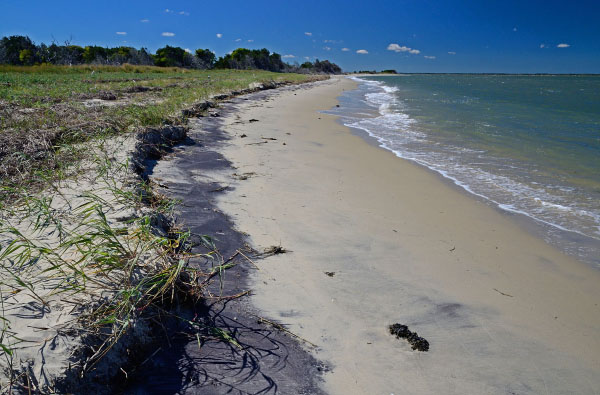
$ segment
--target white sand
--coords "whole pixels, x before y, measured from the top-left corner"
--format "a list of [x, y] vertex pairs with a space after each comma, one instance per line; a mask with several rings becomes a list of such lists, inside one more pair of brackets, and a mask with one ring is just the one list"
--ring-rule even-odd
[[[318, 113], [335, 105], [342, 90], [354, 88], [355, 82], [337, 78], [311, 87], [275, 93], [265, 103], [245, 102], [238, 113], [223, 120], [233, 139], [223, 152], [237, 168], [236, 173], [256, 172], [250, 179], [233, 182], [236, 188], [223, 196], [219, 206], [233, 217], [239, 229], [249, 234], [257, 248], [280, 244], [293, 252], [262, 260], [254, 276], [254, 302], [269, 316], [287, 324], [290, 330], [318, 345], [316, 356], [328, 362], [333, 370], [325, 375], [325, 389], [332, 394], [488, 394], [566, 394], [598, 394], [600, 382], [600, 273], [566, 256], [520, 227], [513, 217], [476, 200], [430, 172], [369, 144], [335, 122], [335, 117]], [[387, 334], [387, 325], [402, 322], [429, 340], [432, 349], [426, 353], [412, 351], [407, 343]], [[325, 276], [324, 271], [335, 272], [335, 277]], [[262, 140], [267, 144], [248, 145]], [[276, 141], [260, 139], [272, 136]]]
[[[29, 374], [35, 387], [47, 390], [52, 387], [56, 379], [63, 376], [71, 364], [77, 362], [71, 360], [73, 353], [81, 347], [81, 324], [78, 320], [83, 312], [88, 312], [91, 305], [108, 296], [113, 289], [96, 284], [91, 280], [108, 281], [105, 277], [97, 277], [97, 267], [83, 267], [78, 261], [82, 255], [74, 248], [62, 248], [60, 233], [52, 221], [36, 230], [35, 225], [36, 220], [43, 222], [52, 218], [44, 216], [38, 217], [36, 212], [43, 212], [42, 205], [47, 204], [53, 219], [61, 222], [65, 235], [83, 234], [90, 229], [86, 226], [78, 228], [83, 217], [81, 205], [90, 202], [89, 194], [93, 194], [104, 201], [102, 208], [111, 227], [126, 227], [125, 220], [137, 214], [130, 207], [116, 200], [117, 196], [109, 188], [125, 189], [134, 177], [127, 163], [135, 145], [134, 136], [105, 140], [101, 147], [93, 151], [90, 159], [82, 162], [76, 179], [64, 181], [39, 193], [35, 196], [39, 203], [30, 202], [30, 213], [24, 204], [13, 207], [15, 214], [4, 213], [0, 216], [5, 228], [12, 226], [37, 247], [50, 249], [60, 254], [69, 264], [81, 268], [89, 278], [84, 291], [67, 290], [66, 277], [57, 270], [49, 270], [52, 264], [45, 258], [31, 260], [29, 264], [21, 267], [14, 264], [14, 257], [3, 259], [0, 280], [3, 304], [1, 314], [6, 320], [2, 343], [13, 349], [12, 358], [0, 358], [0, 388], [8, 388], [9, 379], [5, 370], [12, 364], [13, 368]], [[17, 237], [13, 234], [0, 234], [0, 247], [4, 248]], [[25, 283], [32, 284], [30, 288], [18, 283], [16, 275]], [[29, 250], [33, 259], [38, 256], [34, 248]], [[7, 268], [13, 272], [14, 276], [7, 272]], [[71, 272], [65, 267], [65, 273]], [[78, 283], [83, 284], [80, 277]]]

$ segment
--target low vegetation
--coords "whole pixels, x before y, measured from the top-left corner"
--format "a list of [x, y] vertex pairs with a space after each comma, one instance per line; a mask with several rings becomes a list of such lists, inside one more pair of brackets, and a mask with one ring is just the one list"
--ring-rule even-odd
[[95, 137], [134, 132], [144, 127], [185, 123], [181, 110], [214, 95], [247, 88], [251, 83], [284, 82], [295, 83], [312, 80], [308, 75], [276, 73], [258, 70], [201, 70], [148, 66], [99, 66], [85, 65], [69, 67], [48, 65], [32, 66], [0, 66], [0, 187], [4, 189], [0, 197], [0, 208], [10, 189], [43, 182], [50, 176], [54, 178], [66, 176], [68, 165], [82, 158], [83, 152], [74, 145]]

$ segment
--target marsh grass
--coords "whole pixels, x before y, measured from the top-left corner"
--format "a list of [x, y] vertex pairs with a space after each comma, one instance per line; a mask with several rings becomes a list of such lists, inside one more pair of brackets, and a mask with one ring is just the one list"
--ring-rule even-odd
[[[321, 77], [293, 74], [286, 74], [255, 70], [193, 70], [147, 66], [56, 66], [52, 65], [30, 66], [0, 66], [0, 186], [5, 187], [40, 186], [40, 175], [57, 179], [65, 176], [69, 168], [82, 159], [85, 153], [79, 152], [74, 155], [68, 152], [73, 145], [94, 139], [100, 136], [110, 136], [137, 131], [144, 127], [186, 123], [181, 110], [215, 95], [247, 88], [251, 83], [280, 82], [298, 83]], [[1, 194], [0, 203], [11, 195]]]

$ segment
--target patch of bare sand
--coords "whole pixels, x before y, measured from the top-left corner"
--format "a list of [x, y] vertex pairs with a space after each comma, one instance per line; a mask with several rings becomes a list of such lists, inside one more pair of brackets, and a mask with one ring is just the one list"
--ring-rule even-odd
[[[82, 335], [85, 331], [78, 319], [92, 306], [109, 297], [116, 288], [109, 277], [97, 272], [99, 267], [90, 264], [82, 255], [89, 252], [83, 244], [66, 245], [66, 238], [89, 237], [100, 229], [93, 229], [95, 223], [85, 222], [96, 217], [94, 206], [100, 207], [106, 217], [106, 224], [114, 229], [126, 227], [128, 220], [141, 214], [122, 201], [117, 191], [125, 191], [135, 178], [127, 163], [135, 147], [135, 136], [107, 139], [81, 164], [76, 178], [51, 186], [39, 194], [24, 198], [9, 212], [1, 213], [0, 250], [1, 254], [0, 287], [2, 302], [2, 343], [12, 350], [12, 356], [5, 352], [0, 359], [0, 389], [9, 389], [11, 369], [29, 375], [31, 390], [51, 391], [57, 378], [63, 378], [68, 369], [77, 367], [77, 359], [72, 357], [82, 348]], [[116, 239], [125, 244], [127, 240], [122, 235]], [[19, 385], [13, 385], [13, 390], [19, 390]]]
[[[233, 137], [223, 154], [237, 167], [236, 174], [255, 173], [251, 178], [234, 180], [229, 174], [218, 174], [236, 189], [222, 196], [219, 206], [233, 217], [240, 231], [249, 233], [258, 249], [279, 244], [292, 251], [262, 260], [254, 276], [254, 302], [270, 316], [286, 324], [291, 331], [318, 345], [317, 357], [328, 361], [331, 367], [324, 386], [330, 393], [527, 394], [597, 394], [600, 387], [600, 273], [566, 256], [520, 227], [513, 217], [472, 198], [426, 170], [367, 143], [336, 122], [334, 116], [318, 113], [337, 104], [336, 97], [345, 89], [354, 89], [354, 82], [341, 78], [306, 89], [273, 93], [264, 101], [239, 104], [239, 111], [224, 119], [224, 127]], [[387, 325], [402, 322], [429, 340], [432, 349], [425, 353], [412, 351], [407, 343], [387, 334]]]

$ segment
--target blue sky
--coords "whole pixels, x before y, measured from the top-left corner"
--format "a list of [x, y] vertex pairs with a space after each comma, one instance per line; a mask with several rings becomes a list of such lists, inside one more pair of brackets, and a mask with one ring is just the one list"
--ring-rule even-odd
[[153, 51], [167, 44], [191, 49], [210, 48], [220, 56], [238, 47], [265, 48], [288, 56], [285, 60], [289, 62], [329, 58], [347, 70], [394, 68], [405, 72], [545, 72], [600, 73], [600, 1], [542, 1], [484, 0], [462, 1], [423, 0], [405, 1], [326, 1], [300, 0], [192, 1], [122, 0], [76, 1], [0, 0], [0, 36], [17, 34], [28, 35], [37, 43], [72, 39], [72, 44], [112, 46], [123, 45], [148, 48]]

